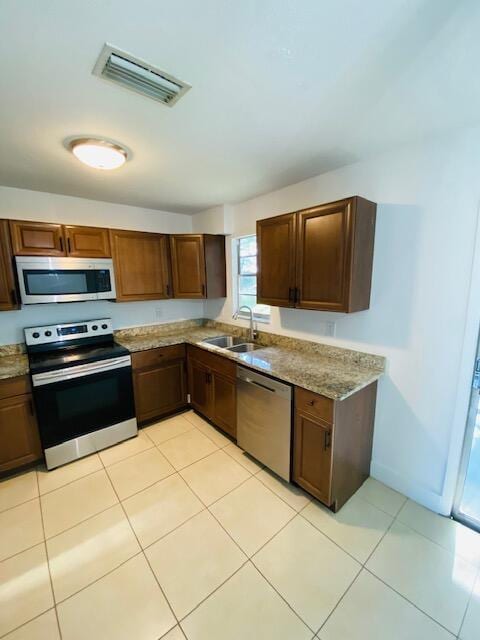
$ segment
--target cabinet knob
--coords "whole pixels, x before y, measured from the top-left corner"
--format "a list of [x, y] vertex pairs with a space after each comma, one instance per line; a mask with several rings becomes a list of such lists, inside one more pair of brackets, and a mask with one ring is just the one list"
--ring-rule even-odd
[[314, 406], [315, 402], [315, 400], [311, 400], [306, 403], [310, 406]]

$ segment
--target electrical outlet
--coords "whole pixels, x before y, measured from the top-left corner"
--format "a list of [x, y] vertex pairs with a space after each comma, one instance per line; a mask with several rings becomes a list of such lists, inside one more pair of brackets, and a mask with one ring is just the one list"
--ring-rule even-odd
[[335, 336], [336, 332], [336, 323], [334, 322], [328, 321], [324, 323], [325, 327], [324, 335], [327, 336]]

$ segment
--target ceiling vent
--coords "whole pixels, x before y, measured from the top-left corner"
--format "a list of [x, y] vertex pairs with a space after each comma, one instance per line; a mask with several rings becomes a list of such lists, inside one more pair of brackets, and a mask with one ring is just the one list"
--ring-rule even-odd
[[93, 70], [93, 74], [160, 102], [172, 107], [192, 86], [181, 81], [154, 66], [127, 53], [115, 48], [107, 43], [105, 44]]

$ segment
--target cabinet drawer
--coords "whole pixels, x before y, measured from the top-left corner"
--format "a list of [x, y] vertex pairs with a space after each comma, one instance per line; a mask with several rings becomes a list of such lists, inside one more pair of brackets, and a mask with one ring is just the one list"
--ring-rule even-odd
[[31, 389], [29, 377], [25, 375], [7, 379], [0, 380], [0, 399], [3, 399], [11, 397], [30, 393]]
[[234, 378], [236, 377], [236, 365], [233, 361], [226, 358], [193, 346], [189, 346], [189, 356], [212, 370], [229, 377]]
[[138, 352], [132, 354], [132, 367], [134, 370], [152, 367], [156, 366], [164, 362], [177, 359], [181, 359], [185, 357], [185, 348], [183, 344], [157, 348], [144, 351]]
[[334, 412], [334, 401], [330, 399], [299, 387], [295, 387], [295, 403], [296, 409], [310, 414], [323, 420], [329, 424], [333, 424]]

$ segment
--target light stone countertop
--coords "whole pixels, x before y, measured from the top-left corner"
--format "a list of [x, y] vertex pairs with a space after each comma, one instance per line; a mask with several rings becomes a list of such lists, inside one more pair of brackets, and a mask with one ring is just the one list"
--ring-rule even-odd
[[29, 372], [29, 368], [28, 357], [24, 354], [16, 354], [12, 355], [0, 356], [0, 379], [6, 379], [24, 375]]
[[[235, 353], [201, 342], [205, 339], [225, 334], [240, 335], [237, 327], [221, 324], [217, 326], [202, 326], [200, 321], [186, 321], [171, 324], [119, 330], [115, 332], [115, 340], [133, 353], [150, 349], [185, 343], [197, 346], [235, 361], [239, 364], [335, 400], [343, 400], [381, 377], [384, 371], [384, 358], [318, 343], [313, 343], [260, 332], [258, 343], [267, 342], [264, 347], [248, 353]], [[28, 374], [28, 357], [23, 353], [24, 345], [7, 345], [0, 348], [0, 380]]]
[[228, 332], [209, 327], [194, 327], [166, 334], [148, 333], [144, 334], [128, 335], [126, 331], [116, 336], [115, 340], [133, 352], [184, 343], [194, 345], [228, 358], [244, 366], [322, 395], [335, 400], [343, 400], [381, 377], [384, 371], [376, 367], [365, 367], [358, 364], [297, 349], [277, 346], [269, 346], [247, 353], [236, 353], [201, 342], [206, 338], [224, 335]]

